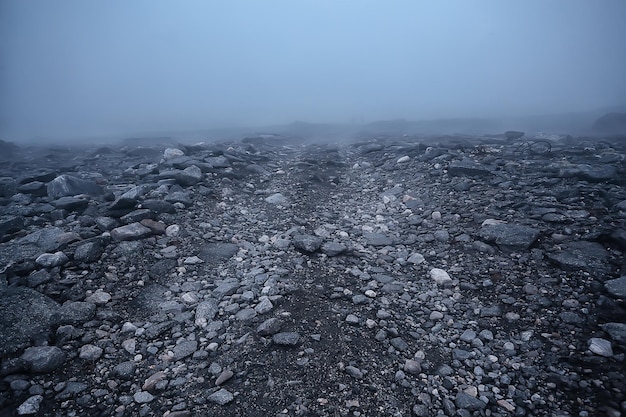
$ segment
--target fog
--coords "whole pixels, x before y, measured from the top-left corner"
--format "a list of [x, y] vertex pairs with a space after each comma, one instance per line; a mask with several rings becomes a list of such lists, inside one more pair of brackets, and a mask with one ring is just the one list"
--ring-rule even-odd
[[327, 123], [368, 123], [376, 120], [505, 117], [587, 111], [626, 103], [626, 4], [625, 0], [435, 1], [398, 0], [386, 1], [349, 0], [181, 1], [137, 0], [130, 1], [0, 0], [0, 138], [11, 140], [92, 136], [166, 130], [186, 130], [234, 126], [264, 126], [301, 121]]

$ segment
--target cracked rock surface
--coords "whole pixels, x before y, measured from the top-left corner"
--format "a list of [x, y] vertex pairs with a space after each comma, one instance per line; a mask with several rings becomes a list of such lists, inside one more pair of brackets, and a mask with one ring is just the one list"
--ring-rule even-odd
[[277, 137], [188, 145], [109, 145], [101, 148], [21, 147], [0, 168], [0, 415], [92, 416], [412, 416], [618, 416], [626, 411], [625, 353], [626, 349], [626, 243], [626, 147], [623, 142], [586, 138], [556, 138], [540, 151], [503, 137], [380, 137], [342, 143], [313, 143]]

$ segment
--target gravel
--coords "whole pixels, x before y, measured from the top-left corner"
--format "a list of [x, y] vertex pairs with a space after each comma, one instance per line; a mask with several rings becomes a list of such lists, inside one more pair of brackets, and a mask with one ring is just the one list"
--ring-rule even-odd
[[[15, 159], [0, 168], [0, 414], [67, 416], [320, 415], [594, 416], [626, 414], [624, 370], [626, 347], [625, 267], [626, 205], [624, 143], [607, 139], [560, 137], [550, 138], [551, 152], [533, 152], [502, 136], [411, 136], [367, 137], [343, 143], [314, 143], [295, 138], [264, 137], [198, 144], [108, 145], [101, 149], [73, 148], [70, 160], [59, 148], [40, 145], [14, 150]], [[71, 160], [71, 167], [54, 161]]]

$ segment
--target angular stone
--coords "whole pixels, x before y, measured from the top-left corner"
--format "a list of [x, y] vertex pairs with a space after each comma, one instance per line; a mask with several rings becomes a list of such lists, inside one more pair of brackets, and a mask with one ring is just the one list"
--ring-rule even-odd
[[197, 326], [204, 327], [214, 318], [217, 313], [218, 309], [218, 304], [217, 300], [213, 299], [209, 299], [198, 304], [196, 308], [195, 319], [195, 323]]
[[455, 404], [458, 408], [473, 411], [481, 410], [486, 408], [487, 404], [479, 399], [472, 396], [464, 392], [458, 392], [455, 398]]
[[532, 246], [539, 236], [540, 230], [528, 226], [509, 224], [489, 224], [482, 227], [478, 232], [479, 237], [489, 242], [495, 242], [501, 250], [515, 251], [526, 250]]
[[604, 331], [608, 333], [611, 338], [617, 343], [621, 345], [626, 345], [626, 323], [616, 323], [612, 322], [601, 325], [601, 327]]
[[200, 168], [194, 165], [188, 167], [183, 170], [176, 173], [175, 178], [178, 183], [183, 186], [191, 186], [196, 184], [200, 182], [203, 178], [203, 174]]
[[336, 256], [337, 256], [343, 253], [347, 250], [346, 246], [340, 243], [334, 242], [326, 242], [322, 244], [321, 248], [322, 252], [331, 257]]
[[40, 346], [34, 347], [27, 348], [20, 358], [24, 360], [28, 363], [32, 371], [38, 373], [49, 373], [60, 367], [65, 362], [65, 353], [59, 348], [55, 346]]
[[218, 391], [208, 396], [208, 400], [219, 405], [225, 405], [231, 402], [234, 398], [233, 394], [231, 393], [227, 390], [222, 388]]
[[605, 339], [601, 338], [591, 338], [589, 341], [589, 350], [593, 353], [601, 356], [608, 357], [613, 357], [613, 352], [611, 342]]
[[268, 336], [273, 335], [279, 332], [283, 326], [283, 322], [277, 318], [272, 317], [266, 320], [257, 327], [256, 332], [261, 336]]
[[372, 232], [367, 232], [363, 234], [363, 235], [368, 245], [377, 246], [387, 246], [393, 244], [393, 240], [384, 234], [380, 233]]
[[323, 240], [322, 238], [312, 235], [299, 234], [293, 237], [293, 243], [295, 248], [304, 252], [311, 253], [315, 252], [321, 247]]
[[603, 274], [610, 271], [609, 254], [603, 246], [596, 242], [580, 241], [561, 244], [559, 250], [555, 252], [547, 253], [547, 257], [552, 261], [558, 264], [562, 269], [575, 271], [582, 270], [595, 273]]
[[200, 251], [197, 256], [205, 262], [212, 264], [219, 263], [229, 259], [237, 253], [239, 249], [237, 245], [230, 243], [209, 243], [203, 247]]
[[137, 391], [133, 396], [134, 401], [140, 404], [148, 403], [154, 400], [155, 397], [153, 395], [146, 391]]
[[255, 306], [254, 310], [259, 314], [263, 314], [267, 313], [275, 307], [267, 296], [264, 296], [259, 299], [259, 303]]
[[81, 194], [85, 194], [93, 196], [98, 196], [103, 194], [103, 189], [94, 182], [77, 178], [69, 175], [60, 175], [50, 182], [47, 187], [48, 196], [55, 199], [66, 196], [73, 196]]
[[609, 280], [605, 282], [605, 287], [610, 295], [616, 298], [626, 298], [626, 275], [616, 279]]
[[79, 210], [85, 209], [89, 204], [89, 200], [81, 198], [78, 198], [70, 196], [66, 196], [55, 200], [50, 203], [56, 208], [70, 211]]
[[174, 360], [176, 361], [181, 360], [192, 355], [197, 349], [198, 343], [195, 341], [184, 340], [176, 345], [172, 350], [174, 354]]
[[95, 316], [96, 305], [88, 302], [77, 302], [67, 301], [56, 311], [52, 318], [55, 324], [62, 325], [66, 324], [79, 325], [91, 320]]
[[125, 361], [115, 366], [112, 371], [113, 376], [117, 377], [124, 380], [129, 380], [133, 377], [136, 370], [136, 363], [133, 361]]
[[42, 395], [33, 395], [27, 399], [18, 407], [17, 412], [18, 415], [33, 415], [38, 414], [40, 410], [40, 406], [44, 398]]
[[96, 242], [87, 242], [77, 247], [74, 253], [74, 260], [80, 262], [90, 263], [98, 260], [104, 251], [102, 245]]
[[100, 358], [103, 352], [103, 349], [97, 346], [90, 344], [86, 344], [88, 345], [83, 345], [80, 349], [79, 354], [79, 358], [90, 361], [94, 361]]
[[493, 175], [493, 172], [487, 167], [479, 164], [470, 160], [462, 160], [464, 161], [452, 162], [448, 165], [447, 171], [449, 175], [454, 176], [484, 177]]
[[116, 228], [111, 231], [111, 238], [115, 241], [121, 241], [136, 240], [144, 238], [152, 234], [152, 230], [144, 226], [139, 223], [133, 223], [128, 225], [127, 225]]
[[300, 339], [299, 333], [295, 332], [285, 332], [279, 333], [273, 335], [272, 339], [275, 344], [283, 346], [296, 346]]

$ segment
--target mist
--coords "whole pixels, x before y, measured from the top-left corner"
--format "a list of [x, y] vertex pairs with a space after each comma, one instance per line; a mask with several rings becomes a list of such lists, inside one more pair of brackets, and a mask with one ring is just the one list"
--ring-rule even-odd
[[14, 140], [108, 135], [239, 126], [283, 125], [297, 120], [318, 123], [363, 123], [392, 119], [423, 120], [449, 118], [517, 117], [587, 111], [626, 103], [626, 3], [622, 0], [567, 0], [511, 2], [493, 1], [306, 1], [161, 1], [157, 0], [109, 1], [0, 1], [0, 138]]

